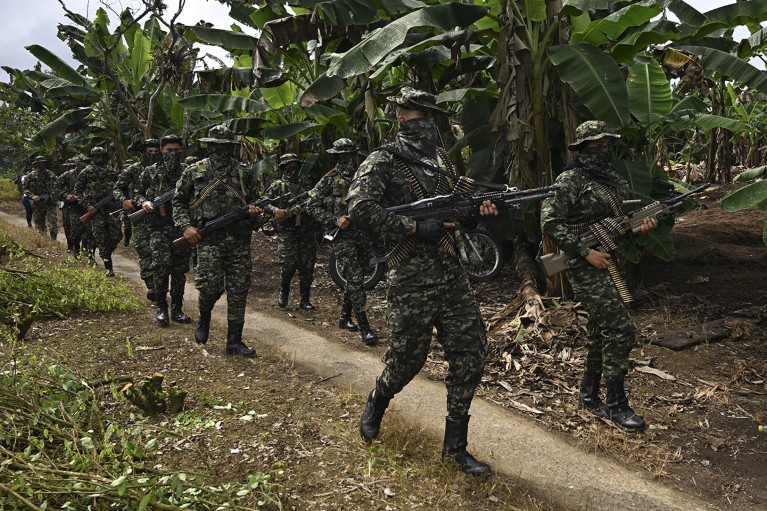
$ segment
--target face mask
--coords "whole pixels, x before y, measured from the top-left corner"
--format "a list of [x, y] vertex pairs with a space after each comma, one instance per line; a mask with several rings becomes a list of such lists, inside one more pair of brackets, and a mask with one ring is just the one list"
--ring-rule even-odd
[[105, 163], [105, 158], [101, 155], [97, 155], [99, 156], [92, 156], [91, 159], [93, 165], [99, 167], [104, 165]]
[[351, 179], [356, 171], [357, 167], [356, 163], [356, 159], [354, 155], [339, 155], [337, 161], [336, 168], [339, 174], [343, 177], [347, 179]]
[[150, 166], [157, 163], [161, 161], [162, 157], [161, 153], [143, 153], [141, 157], [142, 162], [144, 166]]
[[181, 151], [173, 151], [171, 152], [162, 153], [163, 162], [166, 168], [170, 171], [176, 171], [180, 169], [181, 161]]
[[409, 152], [420, 157], [425, 157], [433, 159], [436, 157], [437, 141], [437, 127], [436, 122], [433, 117], [420, 117], [400, 123], [396, 137], [398, 143]]
[[300, 168], [298, 162], [292, 162], [285, 165], [283, 169], [282, 176], [285, 181], [293, 182], [297, 181]]
[[593, 146], [585, 148], [581, 153], [590, 157], [590, 158], [602, 161], [609, 161], [611, 153], [610, 146]]
[[214, 168], [220, 168], [228, 164], [233, 154], [234, 146], [227, 144], [209, 144], [207, 150], [209, 159]]

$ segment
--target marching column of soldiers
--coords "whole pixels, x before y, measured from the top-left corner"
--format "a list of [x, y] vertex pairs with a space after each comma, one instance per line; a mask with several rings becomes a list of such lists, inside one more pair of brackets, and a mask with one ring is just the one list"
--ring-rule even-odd
[[[459, 219], [411, 218], [390, 208], [451, 192], [456, 185], [456, 172], [439, 140], [437, 120], [447, 112], [437, 107], [434, 95], [405, 86], [391, 101], [398, 126], [394, 142], [377, 148], [358, 166], [356, 145], [348, 138], [337, 139], [327, 151], [336, 165], [311, 188], [300, 178], [302, 159], [295, 153], [284, 153], [278, 160], [279, 175], [260, 196], [257, 176], [238, 161], [238, 142], [227, 126], [214, 126], [200, 142], [208, 157], [183, 159], [183, 139], [175, 135], [143, 140], [136, 148], [142, 159], [118, 174], [108, 163], [108, 150], [96, 145], [88, 156], [73, 157], [63, 165], [69, 168], [56, 179], [44, 157], [34, 159], [31, 171], [18, 182], [26, 202], [32, 205], [35, 228], [55, 240], [57, 235], [57, 203], [61, 205], [67, 249], [76, 260], [86, 254], [94, 267], [97, 248], [107, 276], [114, 276], [112, 255], [122, 237], [119, 217], [141, 212], [143, 219], [134, 224], [132, 245], [138, 254], [141, 277], [156, 308], [155, 322], [162, 327], [193, 322], [183, 310], [184, 288], [192, 254], [195, 261], [195, 285], [199, 293], [193, 335], [197, 344], [206, 344], [210, 335], [212, 308], [227, 293], [226, 354], [254, 358], [257, 351], [243, 342], [246, 302], [252, 274], [251, 233], [268, 221], [276, 223], [280, 277], [277, 304], [282, 310], [288, 306], [292, 278], [298, 273], [299, 309], [314, 310], [310, 295], [317, 250], [317, 224], [334, 239], [333, 250], [345, 282], [338, 328], [358, 332], [364, 345], [374, 346], [380, 338], [369, 326], [363, 280], [371, 255], [371, 239], [384, 238], [387, 252], [387, 309], [388, 347], [383, 356], [385, 366], [370, 392], [358, 426], [362, 438], [369, 442], [378, 436], [385, 411], [397, 394], [418, 374], [425, 363], [433, 337], [442, 345], [449, 365], [443, 455], [466, 473], [481, 476], [492, 469], [467, 452], [469, 409], [484, 368], [488, 346], [476, 296], [456, 255], [455, 222], [468, 226], [499, 213], [497, 205], [488, 200]], [[576, 130], [577, 141], [569, 147], [582, 152], [557, 179], [558, 190], [542, 206], [542, 229], [572, 260], [567, 271], [578, 299], [590, 310], [589, 351], [579, 399], [579, 405], [629, 431], [643, 431], [644, 420], [633, 412], [623, 389], [629, 355], [636, 333], [627, 308], [606, 269], [620, 271], [623, 260], [619, 249], [609, 253], [584, 246], [569, 226], [594, 221], [614, 212], [625, 187], [609, 161], [609, 144], [619, 136], [602, 123], [587, 121]], [[602, 377], [608, 392], [604, 404], [598, 395]], [[656, 228], [656, 220], [642, 225], [642, 233]]]

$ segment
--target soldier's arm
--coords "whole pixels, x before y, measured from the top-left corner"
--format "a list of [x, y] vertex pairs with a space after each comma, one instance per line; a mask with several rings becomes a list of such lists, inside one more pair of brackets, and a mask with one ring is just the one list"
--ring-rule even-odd
[[66, 190], [64, 190], [66, 181], [68, 177], [69, 171], [63, 173], [55, 179], [52, 192], [52, 196], [55, 200], [60, 201], [65, 201]]
[[132, 198], [129, 188], [132, 175], [132, 165], [119, 174], [114, 187], [113, 194], [116, 200], [121, 203], [126, 200]]
[[554, 241], [560, 250], [568, 254], [580, 254], [588, 248], [580, 240], [579, 236], [571, 232], [567, 225], [567, 218], [570, 211], [577, 203], [579, 195], [579, 185], [562, 174], [556, 182], [561, 185], [555, 192], [554, 196], [543, 201], [541, 213], [541, 223], [542, 231]]
[[332, 178], [323, 177], [309, 193], [309, 199], [306, 205], [306, 212], [326, 227], [334, 228], [337, 220], [332, 212], [325, 210], [324, 205], [324, 199], [331, 193]]
[[141, 207], [147, 200], [151, 201], [154, 197], [149, 197], [148, 191], [151, 185], [151, 175], [148, 167], [138, 176], [133, 187], [133, 194], [137, 207]]
[[192, 197], [193, 189], [193, 172], [196, 167], [193, 165], [186, 168], [177, 182], [175, 192], [171, 201], [172, 207], [172, 215], [174, 223], [177, 227], [184, 228], [191, 224], [191, 216], [189, 206]]
[[[263, 196], [269, 199], [273, 199], [281, 195], [282, 193], [281, 181], [275, 179], [265, 191]], [[266, 213], [273, 215], [276, 208], [277, 210], [277, 205], [269, 204], [263, 208]]]
[[87, 168], [81, 171], [76, 181], [75, 186], [74, 194], [78, 199], [81, 205], [87, 207], [90, 203], [90, 198], [86, 196], [86, 187], [89, 173]]

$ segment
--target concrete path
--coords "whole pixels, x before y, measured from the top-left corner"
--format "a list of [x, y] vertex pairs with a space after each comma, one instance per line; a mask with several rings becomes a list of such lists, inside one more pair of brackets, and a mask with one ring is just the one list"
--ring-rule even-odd
[[[671, 511], [716, 509], [698, 499], [652, 480], [641, 470], [628, 468], [609, 458], [584, 452], [561, 437], [539, 427], [534, 422], [481, 399], [475, 399], [472, 405], [469, 438], [469, 449], [477, 458], [489, 463], [496, 472], [515, 480], [542, 498], [551, 500], [557, 509], [621, 511]], [[372, 387], [383, 366], [377, 355], [348, 349], [317, 334], [249, 308], [246, 314], [245, 337], [256, 340], [253, 347], [268, 345], [283, 352], [298, 365], [315, 373], [321, 378], [333, 378], [336, 384], [356, 388], [363, 397]], [[391, 407], [408, 420], [441, 441], [443, 435], [446, 394], [444, 385], [419, 376], [394, 399]], [[115, 255], [114, 271], [141, 285], [137, 261]], [[195, 317], [197, 293], [192, 282], [188, 282], [185, 295], [186, 311]], [[225, 298], [214, 308], [213, 315], [222, 325], [225, 321]], [[23, 227], [25, 221], [20, 217], [0, 212], [0, 219]], [[386, 416], [381, 427], [386, 430]]]

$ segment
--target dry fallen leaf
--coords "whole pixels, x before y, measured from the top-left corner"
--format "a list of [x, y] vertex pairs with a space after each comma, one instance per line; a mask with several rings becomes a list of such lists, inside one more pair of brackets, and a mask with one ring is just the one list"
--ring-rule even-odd
[[657, 376], [665, 380], [674, 381], [676, 380], [676, 377], [670, 374], [665, 372], [658, 369], [647, 366], [638, 366], [634, 369], [639, 372], [650, 374]]

